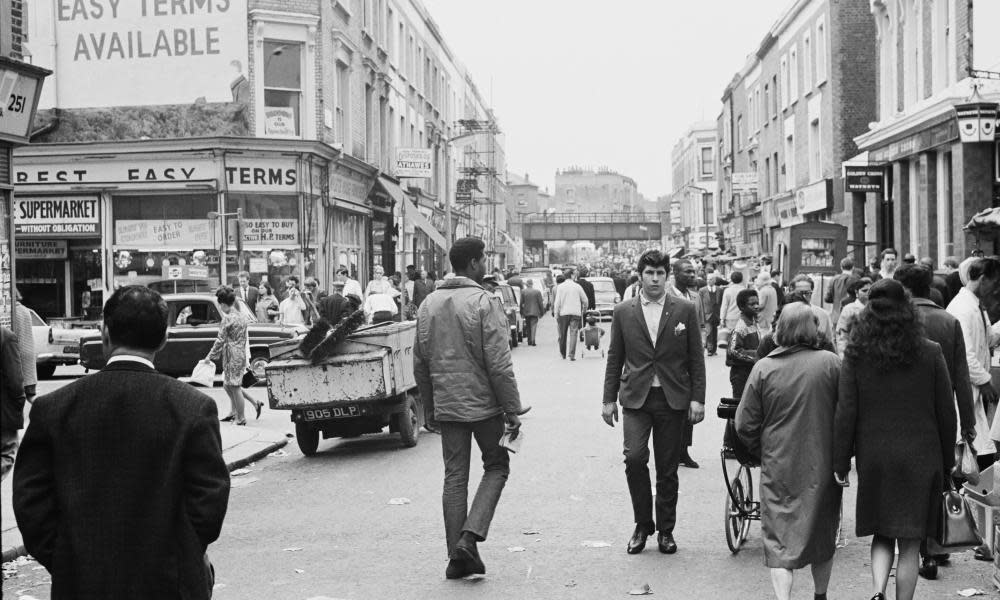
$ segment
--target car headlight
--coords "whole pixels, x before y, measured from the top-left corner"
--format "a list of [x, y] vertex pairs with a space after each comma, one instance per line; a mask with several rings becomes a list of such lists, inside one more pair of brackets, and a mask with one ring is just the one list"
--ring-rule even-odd
[[618, 304], [621, 300], [620, 296], [616, 295], [614, 297], [614, 303]]

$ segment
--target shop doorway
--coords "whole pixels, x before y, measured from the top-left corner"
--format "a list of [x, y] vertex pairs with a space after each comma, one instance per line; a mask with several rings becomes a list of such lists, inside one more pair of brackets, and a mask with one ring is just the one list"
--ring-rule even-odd
[[16, 271], [18, 290], [22, 297], [22, 304], [34, 310], [45, 320], [64, 317], [66, 313], [66, 298], [65, 289], [67, 260], [63, 259], [18, 259]]
[[26, 306], [33, 309], [46, 320], [59, 319], [99, 320], [103, 304], [103, 285], [100, 239], [68, 240], [17, 239], [15, 246], [17, 265], [17, 285]]

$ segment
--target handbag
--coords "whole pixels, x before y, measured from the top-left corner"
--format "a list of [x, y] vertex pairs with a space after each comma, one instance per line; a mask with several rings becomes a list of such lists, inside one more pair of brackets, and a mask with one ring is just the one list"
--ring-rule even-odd
[[941, 554], [965, 550], [983, 545], [983, 540], [979, 533], [971, 508], [966, 498], [956, 491], [953, 482], [948, 478], [948, 489], [944, 490], [939, 518], [937, 537], [928, 540], [928, 553], [933, 554]]
[[241, 387], [246, 388], [252, 387], [256, 385], [259, 381], [257, 377], [253, 371], [248, 367], [247, 367], [242, 377], [241, 383]]
[[956, 476], [963, 478], [973, 485], [978, 485], [980, 480], [980, 471], [978, 466], [977, 455], [974, 448], [964, 441], [955, 445], [955, 472]]

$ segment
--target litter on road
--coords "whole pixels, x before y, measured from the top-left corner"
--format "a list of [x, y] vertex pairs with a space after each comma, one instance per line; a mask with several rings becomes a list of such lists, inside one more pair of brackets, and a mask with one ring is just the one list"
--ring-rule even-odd
[[252, 472], [249, 468], [242, 468], [231, 471], [230, 476], [237, 477], [241, 476], [246, 475]]
[[611, 547], [610, 543], [602, 541], [591, 541], [590, 540], [582, 542], [582, 546], [587, 547], [594, 548], [598, 548]]
[[638, 588], [633, 589], [629, 591], [629, 595], [649, 595], [653, 594], [653, 593], [648, 583]]
[[388, 505], [405, 505], [411, 503], [410, 499], [403, 497], [398, 498], [393, 498], [388, 501]]

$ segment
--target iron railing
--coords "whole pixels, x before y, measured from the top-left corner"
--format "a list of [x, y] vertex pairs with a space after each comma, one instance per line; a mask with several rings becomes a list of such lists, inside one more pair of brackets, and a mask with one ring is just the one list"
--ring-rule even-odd
[[615, 212], [599, 213], [564, 213], [549, 214], [541, 213], [518, 214], [515, 222], [524, 223], [568, 223], [572, 224], [585, 223], [605, 224], [612, 223], [626, 223], [645, 224], [654, 223], [659, 224], [661, 220], [658, 213]]

